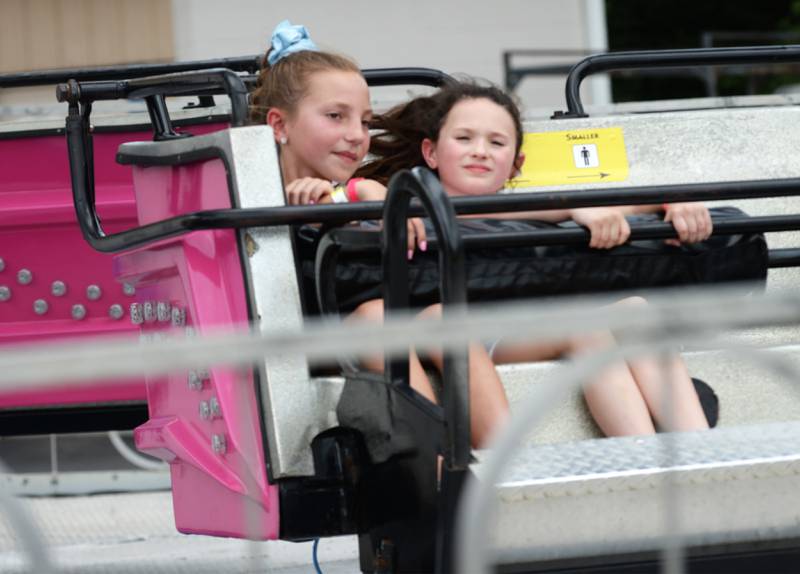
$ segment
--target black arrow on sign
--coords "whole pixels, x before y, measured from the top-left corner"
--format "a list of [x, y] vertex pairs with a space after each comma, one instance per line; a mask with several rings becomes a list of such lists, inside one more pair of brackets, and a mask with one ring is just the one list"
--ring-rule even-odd
[[601, 172], [598, 174], [593, 174], [579, 175], [569, 176], [567, 177], [571, 179], [574, 178], [589, 178], [598, 177], [602, 179], [611, 175], [610, 173]]

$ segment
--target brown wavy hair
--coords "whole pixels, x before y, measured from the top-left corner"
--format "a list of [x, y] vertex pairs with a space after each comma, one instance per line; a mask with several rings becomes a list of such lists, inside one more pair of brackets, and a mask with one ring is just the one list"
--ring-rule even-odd
[[283, 109], [291, 113], [295, 110], [297, 104], [307, 93], [309, 77], [314, 73], [333, 70], [348, 71], [362, 75], [358, 65], [348, 57], [333, 53], [321, 51], [302, 51], [290, 54], [278, 61], [274, 66], [270, 66], [267, 59], [270, 49], [263, 58], [256, 86], [250, 96], [250, 124], [266, 124], [266, 116], [269, 109], [275, 107]]
[[516, 156], [520, 151], [523, 135], [520, 111], [513, 98], [496, 86], [479, 84], [473, 81], [461, 81], [445, 86], [433, 94], [413, 99], [373, 118], [370, 127], [380, 132], [371, 137], [370, 154], [375, 158], [359, 168], [355, 176], [373, 179], [385, 184], [393, 174], [400, 170], [426, 164], [421, 151], [422, 141], [427, 138], [434, 142], [438, 141], [440, 132], [451, 109], [459, 102], [466, 99], [486, 99], [504, 108], [512, 118], [516, 134]]

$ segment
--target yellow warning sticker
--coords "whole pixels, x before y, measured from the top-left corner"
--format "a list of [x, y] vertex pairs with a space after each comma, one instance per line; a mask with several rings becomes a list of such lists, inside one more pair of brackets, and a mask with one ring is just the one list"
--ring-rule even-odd
[[627, 179], [629, 170], [622, 128], [618, 127], [525, 134], [522, 149], [525, 159], [520, 175], [512, 181], [517, 187], [529, 187], [623, 181]]

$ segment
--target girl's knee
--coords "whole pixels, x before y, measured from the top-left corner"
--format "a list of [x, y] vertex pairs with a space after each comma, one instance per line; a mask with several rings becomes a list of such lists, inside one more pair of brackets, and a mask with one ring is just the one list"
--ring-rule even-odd
[[648, 304], [647, 300], [643, 297], [639, 296], [630, 296], [615, 303], [614, 306], [635, 307], [643, 307]]
[[423, 318], [440, 318], [442, 315], [442, 305], [438, 303], [429, 306], [422, 310], [418, 315], [418, 317]]
[[583, 335], [579, 335], [571, 338], [565, 344], [564, 354], [569, 355], [580, 355], [586, 353], [595, 352], [612, 347], [615, 343], [615, 339], [610, 332], [605, 331], [603, 332], [590, 333]]
[[382, 299], [373, 299], [360, 304], [350, 315], [349, 318], [381, 322], [383, 321], [384, 311], [384, 303]]

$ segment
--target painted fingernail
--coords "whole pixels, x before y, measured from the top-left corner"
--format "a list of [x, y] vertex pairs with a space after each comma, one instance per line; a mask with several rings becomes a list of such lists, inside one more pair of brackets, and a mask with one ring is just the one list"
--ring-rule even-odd
[[413, 258], [413, 250], [411, 249], [409, 249], [407, 253], [407, 259], [410, 260]]
[[421, 251], [425, 252], [427, 249], [427, 241], [424, 241], [424, 240], [420, 242], [419, 246]]
[[315, 200], [311, 199], [310, 201], [309, 199], [309, 204], [312, 205], [316, 203]]

